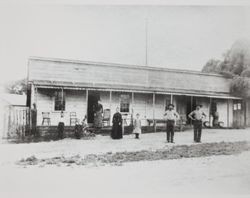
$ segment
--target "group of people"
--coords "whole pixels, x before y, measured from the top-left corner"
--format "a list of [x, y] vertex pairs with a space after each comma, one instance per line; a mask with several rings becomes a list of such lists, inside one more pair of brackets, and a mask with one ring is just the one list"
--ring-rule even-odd
[[[189, 113], [188, 117], [193, 121], [194, 137], [194, 142], [197, 143], [201, 142], [202, 126], [203, 121], [206, 117], [206, 115], [202, 109], [202, 105], [196, 105], [196, 109], [190, 113]], [[168, 106], [168, 110], [165, 112], [164, 117], [166, 121], [166, 125], [167, 141], [168, 142], [174, 143], [174, 130], [176, 122], [180, 117], [178, 113], [174, 110], [174, 106], [173, 104], [169, 104]]]
[[[116, 108], [116, 112], [113, 116], [112, 123], [111, 138], [114, 139], [121, 139], [123, 137], [122, 126], [122, 116], [120, 112], [119, 111], [119, 107]], [[139, 139], [139, 135], [141, 134], [141, 122], [139, 112], [138, 114], [137, 112], [136, 117], [133, 122], [133, 133], [135, 134], [135, 138], [138, 139]]]
[[[174, 106], [173, 104], [169, 104], [167, 109], [164, 114], [164, 118], [166, 121], [166, 139], [168, 143], [174, 143], [174, 136], [176, 121], [181, 118], [180, 117], [178, 113], [174, 110]], [[201, 142], [202, 126], [203, 121], [206, 117], [206, 115], [202, 109], [202, 105], [196, 105], [196, 109], [190, 113], [189, 113], [188, 117], [192, 120], [193, 124], [194, 134], [194, 142], [198, 143]], [[116, 108], [116, 113], [113, 115], [112, 122], [111, 138], [114, 139], [119, 139], [123, 138], [123, 134], [122, 123], [123, 122], [122, 115], [119, 111], [119, 107]], [[98, 103], [95, 108], [94, 119], [94, 127], [98, 129], [102, 128], [102, 122], [103, 110], [102, 106], [98, 101]], [[133, 121], [133, 134], [135, 134], [135, 138], [138, 139], [141, 133], [141, 122], [139, 112], [138, 114], [137, 112], [136, 117]], [[64, 115], [62, 110], [60, 117], [60, 119], [58, 125], [58, 136], [61, 140], [63, 138], [64, 124], [64, 120], [63, 122]], [[84, 125], [86, 125], [87, 120], [85, 116], [84, 121]]]
[[[180, 117], [178, 113], [174, 110], [174, 106], [173, 104], [169, 104], [167, 109], [164, 114], [164, 118], [166, 121], [166, 131], [167, 137], [166, 139], [168, 143], [174, 143], [174, 136], [176, 121], [181, 118]], [[192, 120], [193, 124], [194, 134], [194, 142], [196, 143], [201, 143], [202, 125], [203, 121], [206, 117], [206, 115], [202, 109], [202, 105], [196, 105], [196, 109], [187, 115]], [[122, 116], [120, 112], [119, 114], [119, 107], [117, 107], [116, 112], [113, 117], [112, 122], [113, 124], [111, 134], [111, 138], [116, 139], [121, 139], [122, 137]], [[139, 113], [137, 113], [135, 118], [133, 122], [133, 133], [135, 134], [135, 138], [139, 140], [139, 136], [141, 133], [141, 122]]]

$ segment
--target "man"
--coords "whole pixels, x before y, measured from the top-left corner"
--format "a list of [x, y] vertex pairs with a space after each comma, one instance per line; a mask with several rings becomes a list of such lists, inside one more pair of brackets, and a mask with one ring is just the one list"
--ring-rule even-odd
[[198, 143], [201, 142], [202, 125], [203, 120], [206, 116], [206, 115], [202, 110], [202, 105], [197, 105], [195, 110], [191, 112], [188, 116], [188, 117], [195, 122], [193, 122], [194, 132], [194, 142]]
[[179, 115], [174, 109], [174, 105], [173, 104], [169, 104], [168, 107], [167, 111], [165, 112], [164, 117], [166, 121], [166, 126], [167, 140], [168, 144], [171, 140], [171, 143], [174, 143], [174, 129], [176, 120], [178, 120], [180, 116]]

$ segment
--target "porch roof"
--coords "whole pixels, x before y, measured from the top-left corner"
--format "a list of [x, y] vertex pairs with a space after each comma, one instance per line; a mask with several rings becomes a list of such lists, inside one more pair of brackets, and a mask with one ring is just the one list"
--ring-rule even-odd
[[132, 87], [129, 89], [128, 87], [120, 85], [118, 86], [114, 85], [110, 85], [108, 86], [104, 84], [88, 84], [70, 83], [64, 82], [34, 81], [34, 86], [38, 88], [50, 89], [79, 90], [90, 90], [105, 91], [124, 92], [145, 93], [165, 94], [168, 95], [172, 94], [175, 95], [195, 96], [200, 97], [218, 98], [233, 99], [240, 99], [242, 98], [232, 96], [227, 93], [219, 93], [205, 92], [193, 90], [189, 90], [173, 89], [163, 90], [158, 88], [150, 87], [152, 88], [138, 87]]

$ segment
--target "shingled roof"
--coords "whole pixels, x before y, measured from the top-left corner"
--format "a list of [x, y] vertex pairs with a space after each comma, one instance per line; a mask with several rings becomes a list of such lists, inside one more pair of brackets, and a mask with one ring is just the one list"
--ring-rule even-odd
[[164, 93], [171, 93], [188, 95], [192, 95], [194, 94], [203, 96], [226, 97], [235, 98], [230, 95], [230, 85], [231, 79], [215, 74], [208, 74], [195, 71], [185, 70], [170, 69], [155, 67], [132, 65], [115, 64], [111, 63], [105, 63], [82, 61], [50, 58], [32, 57], [29, 59], [28, 70], [28, 81], [36, 86], [56, 88], [58, 87], [73, 88], [88, 88], [114, 90], [155, 92]]

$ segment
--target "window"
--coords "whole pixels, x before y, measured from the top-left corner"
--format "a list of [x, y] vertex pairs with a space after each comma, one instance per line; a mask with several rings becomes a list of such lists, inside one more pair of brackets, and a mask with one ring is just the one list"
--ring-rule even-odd
[[129, 112], [130, 99], [129, 95], [122, 94], [121, 96], [120, 105], [120, 112]]
[[59, 90], [55, 92], [55, 101], [54, 110], [57, 111], [64, 111], [65, 109], [65, 92], [61, 91], [63, 90]]
[[165, 112], [168, 108], [168, 106], [171, 102], [171, 97], [167, 97], [165, 101]]

